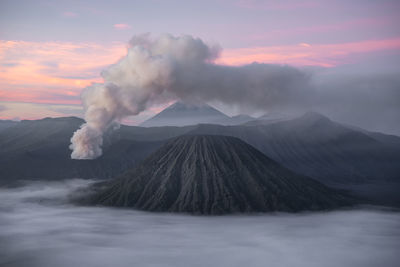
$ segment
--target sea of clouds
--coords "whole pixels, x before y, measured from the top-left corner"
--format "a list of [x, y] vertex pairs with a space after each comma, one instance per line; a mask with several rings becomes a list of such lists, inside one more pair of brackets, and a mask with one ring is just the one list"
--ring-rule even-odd
[[117, 209], [98, 207], [81, 207], [68, 204], [68, 195], [76, 189], [87, 185], [91, 181], [77, 180], [69, 180], [62, 182], [33, 182], [17, 188], [0, 189], [0, 266], [34, 266], [46, 267], [83, 266], [87, 267], [132, 266], [288, 266], [363, 266], [396, 266], [400, 260], [400, 213], [395, 211], [372, 209], [362, 209], [330, 212], [291, 214], [242, 215], [206, 217], [170, 214], [150, 213], [125, 209]]

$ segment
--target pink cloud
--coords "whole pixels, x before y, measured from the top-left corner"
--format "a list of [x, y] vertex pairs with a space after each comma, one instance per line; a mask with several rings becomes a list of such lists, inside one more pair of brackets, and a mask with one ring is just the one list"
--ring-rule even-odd
[[400, 37], [395, 39], [379, 40], [373, 40], [349, 43], [329, 44], [314, 44], [302, 43], [297, 45], [279, 46], [272, 46], [248, 48], [230, 49], [224, 50], [221, 57], [216, 62], [220, 64], [235, 65], [241, 65], [256, 62], [287, 64], [299, 66], [311, 65], [316, 66], [330, 67], [351, 62], [351, 56], [355, 54], [365, 53], [382, 50], [400, 49]]
[[321, 4], [316, 1], [290, 1], [286, 0], [274, 1], [252, 0], [238, 0], [240, 1], [236, 1], [235, 5], [242, 8], [255, 9], [259, 9], [282, 10], [287, 10], [303, 8], [314, 8], [320, 5]]
[[[126, 54], [126, 45], [121, 43], [113, 43], [104, 45], [93, 43], [46, 42], [0, 41], [0, 96], [0, 101], [6, 101], [40, 103], [80, 104], [79, 95], [82, 89], [94, 82], [103, 82], [99, 72], [105, 67], [116, 62]], [[323, 44], [305, 43], [283, 46], [269, 46], [248, 48], [230, 49], [224, 50], [221, 57], [216, 62], [217, 64], [240, 65], [256, 62], [287, 64], [298, 66], [305, 66], [309, 65], [316, 66], [330, 67], [351, 62], [357, 55], [381, 50], [400, 49], [400, 38], [384, 40], [372, 40], [359, 42], [332, 44]]]
[[114, 24], [114, 28], [118, 30], [123, 30], [132, 28], [131, 27], [131, 26], [127, 24], [122, 23], [120, 24]]
[[299, 43], [299, 46], [306, 47], [311, 47], [311, 45], [307, 43]]
[[82, 89], [94, 82], [102, 82], [100, 72], [104, 67], [114, 63], [127, 53], [125, 44], [115, 43], [104, 45], [93, 43], [44, 42], [6, 41], [0, 41], [0, 60], [3, 64], [0, 67], [0, 101], [10, 101], [44, 103], [52, 103], [79, 104], [79, 95]]
[[64, 11], [66, 12], [63, 12], [63, 16], [66, 17], [71, 17], [69, 18], [76, 17], [78, 16], [78, 14], [73, 12], [68, 11]]

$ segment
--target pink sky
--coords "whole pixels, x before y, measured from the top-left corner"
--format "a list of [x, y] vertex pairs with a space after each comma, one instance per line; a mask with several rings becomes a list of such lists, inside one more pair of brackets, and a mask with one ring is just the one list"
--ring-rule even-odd
[[[13, 41], [0, 41], [0, 58], [3, 63], [0, 70], [0, 101], [11, 102], [46, 103], [53, 104], [80, 104], [78, 97], [82, 89], [94, 82], [103, 82], [99, 72], [107, 66], [116, 62], [126, 54], [126, 45], [121, 43], [103, 45], [92, 43], [37, 42]], [[221, 57], [215, 63], [226, 65], [241, 65], [256, 62], [263, 63], [286, 64], [298, 66], [310, 66], [331, 67], [352, 62], [355, 55], [377, 51], [386, 50], [400, 49], [400, 38], [383, 40], [372, 40], [359, 42], [332, 44], [314, 44], [302, 43], [294, 45], [229, 49], [223, 50]]]
[[[126, 54], [127, 40], [137, 33], [150, 32], [156, 34], [168, 32], [175, 35], [192, 34], [212, 44], [217, 43], [224, 48], [220, 58], [216, 59], [216, 64], [241, 65], [255, 62], [293, 65], [299, 67], [332, 68], [348, 64], [356, 64], [372, 55], [389, 53], [400, 50], [399, 3], [391, 0], [375, 1], [315, 1], [311, 0], [297, 1], [288, 0], [276, 1], [244, 0], [220, 1], [145, 2], [139, 4], [132, 1], [117, 0], [113, 3], [106, 1], [68, 3], [64, 1], [29, 1], [19, 4], [14, 1], [5, 0], [0, 11], [0, 118], [37, 118], [47, 116], [63, 116], [67, 114], [48, 109], [46, 105], [68, 105], [71, 111], [80, 105], [79, 95], [83, 88], [94, 82], [102, 82], [101, 70], [116, 62]], [[379, 67], [385, 64], [385, 57], [380, 57]], [[18, 103], [31, 103], [26, 106]]]
[[[15, 108], [15, 102], [67, 105], [80, 105], [79, 95], [82, 89], [94, 82], [103, 82], [99, 72], [107, 66], [116, 62], [126, 54], [126, 44], [120, 43], [113, 43], [104, 45], [93, 43], [47, 42], [0, 41], [0, 59], [3, 64], [0, 68], [0, 99], [4, 108], [0, 114], [0, 119], [25, 118], [38, 118], [43, 116], [44, 107], [38, 108], [33, 112], [32, 106], [23, 105]], [[353, 63], [357, 59], [357, 55], [376, 51], [393, 50], [400, 49], [400, 38], [381, 40], [370, 40], [358, 42], [329, 44], [319, 44], [301, 43], [294, 45], [256, 47], [249, 48], [225, 49], [215, 63], [226, 65], [241, 65], [256, 62], [262, 63], [287, 64], [301, 67], [306, 66], [332, 67], [344, 64]], [[57, 116], [56, 112], [52, 111], [46, 115]], [[153, 110], [149, 110], [150, 114], [161, 109], [162, 107]], [[7, 103], [14, 102], [13, 106]]]

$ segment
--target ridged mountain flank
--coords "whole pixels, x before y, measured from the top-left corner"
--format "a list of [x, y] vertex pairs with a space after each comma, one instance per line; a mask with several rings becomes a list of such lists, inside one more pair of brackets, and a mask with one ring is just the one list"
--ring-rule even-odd
[[96, 184], [91, 188], [95, 190], [82, 198], [81, 202], [88, 204], [124, 207], [130, 207], [142, 210], [164, 212], [180, 212], [196, 214], [217, 214], [280, 211], [295, 212], [305, 210], [322, 210], [331, 209], [352, 204], [352, 199], [311, 179], [294, 173], [283, 167], [240, 139], [233, 137], [210, 135], [195, 135], [193, 136], [181, 136], [167, 143], [151, 155], [137, 167], [110, 181]]

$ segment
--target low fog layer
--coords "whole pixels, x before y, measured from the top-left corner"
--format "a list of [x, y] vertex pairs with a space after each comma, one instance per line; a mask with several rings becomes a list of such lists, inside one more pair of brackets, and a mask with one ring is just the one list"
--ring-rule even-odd
[[79, 180], [71, 180], [66, 182], [48, 183], [36, 182], [21, 188], [0, 189], [0, 266], [59, 266], [175, 266], [263, 266], [267, 264], [273, 266], [396, 266], [400, 259], [399, 253], [400, 241], [400, 214], [396, 212], [373, 210], [355, 210], [324, 213], [288, 214], [276, 214], [244, 216], [203, 217], [148, 213], [131, 210], [94, 207], [77, 207], [65, 203], [68, 192], [78, 187], [83, 186], [90, 182]]

